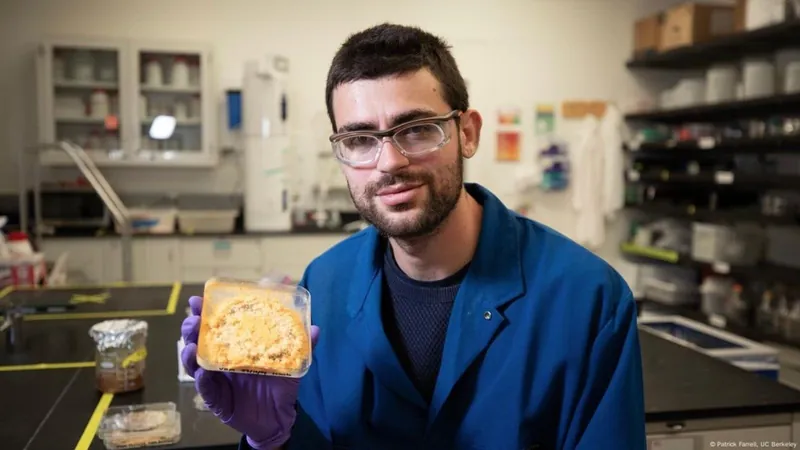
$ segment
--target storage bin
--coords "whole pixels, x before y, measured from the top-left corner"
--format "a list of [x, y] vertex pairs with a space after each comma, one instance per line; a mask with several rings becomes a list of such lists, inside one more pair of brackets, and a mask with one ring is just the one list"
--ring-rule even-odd
[[44, 253], [37, 253], [27, 256], [22, 256], [0, 259], [0, 290], [7, 286], [36, 286], [44, 282], [47, 272], [45, 257]]
[[746, 58], [743, 62], [743, 73], [742, 80], [744, 88], [744, 98], [749, 99], [767, 97], [775, 95], [777, 90], [776, 81], [777, 76], [775, 64], [771, 59], [760, 57]]
[[676, 280], [665, 280], [654, 278], [649, 278], [644, 280], [645, 290], [645, 296], [648, 300], [652, 300], [667, 305], [683, 305], [692, 304], [697, 302], [697, 290], [695, 286], [688, 284], [683, 284]]
[[705, 99], [707, 103], [714, 103], [732, 101], [736, 99], [736, 92], [739, 75], [739, 71], [737, 67], [733, 65], [718, 65], [710, 68], [706, 73], [706, 88]]
[[692, 238], [692, 256], [695, 261], [710, 263], [724, 263], [740, 265], [753, 265], [759, 262], [762, 253], [764, 236], [762, 229], [756, 225], [738, 224], [734, 227], [712, 224], [694, 223]]
[[658, 14], [643, 18], [635, 22], [634, 29], [634, 56], [644, 56], [650, 53], [657, 52], [660, 46], [660, 42], [662, 30], [663, 14]]
[[766, 260], [772, 263], [789, 267], [800, 269], [800, 231], [797, 227], [783, 226], [768, 226], [766, 232], [767, 236], [766, 255]]
[[734, 6], [687, 3], [673, 7], [666, 12], [660, 42], [660, 50], [663, 51], [704, 42], [717, 37], [733, 33], [735, 29], [735, 10]]
[[239, 214], [238, 210], [180, 210], [178, 213], [178, 219], [180, 231], [187, 234], [202, 233], [220, 233], [229, 234], [233, 232], [235, 228], [235, 221]]
[[[175, 209], [167, 208], [160, 209], [156, 208], [152, 209], [141, 209], [133, 208], [129, 210], [131, 221], [132, 231], [136, 234], [170, 234], [174, 233], [177, 213]], [[119, 224], [115, 222], [115, 228], [118, 233], [122, 232]]]

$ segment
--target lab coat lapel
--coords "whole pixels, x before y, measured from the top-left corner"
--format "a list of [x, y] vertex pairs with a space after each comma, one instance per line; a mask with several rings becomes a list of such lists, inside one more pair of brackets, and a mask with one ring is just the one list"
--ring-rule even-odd
[[[424, 400], [402, 367], [384, 331], [381, 314], [382, 294], [383, 287], [381, 262], [383, 256], [378, 233], [370, 227], [370, 241], [361, 249], [353, 274], [350, 295], [348, 299], [348, 312], [351, 320], [347, 327], [347, 332], [352, 344], [357, 348], [369, 369], [374, 375], [377, 381], [403, 398], [422, 408], [426, 407]], [[359, 284], [358, 280], [366, 280]]]
[[484, 210], [478, 246], [467, 274], [459, 289], [454, 305], [447, 332], [441, 366], [429, 411], [428, 426], [432, 426], [436, 417], [459, 380], [473, 363], [486, 349], [505, 322], [501, 307], [524, 294], [524, 285], [522, 273], [518, 226], [519, 218], [510, 211], [493, 195], [479, 186], [467, 184], [468, 191], [482, 202]]

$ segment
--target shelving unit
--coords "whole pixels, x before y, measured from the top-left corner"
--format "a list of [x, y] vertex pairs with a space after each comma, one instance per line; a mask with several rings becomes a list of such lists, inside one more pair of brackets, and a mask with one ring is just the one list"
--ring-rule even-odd
[[800, 21], [791, 21], [747, 32], [743, 32], [719, 38], [707, 43], [675, 49], [660, 53], [647, 55], [629, 60], [626, 65], [630, 69], [691, 69], [707, 67], [716, 63], [736, 61], [745, 56], [771, 53], [788, 46], [800, 45]]
[[[629, 143], [624, 150], [630, 162], [624, 175], [628, 187], [626, 212], [633, 221], [632, 230], [640, 220], [668, 219], [660, 227], [680, 226], [706, 249], [720, 247], [719, 243], [698, 239], [695, 224], [705, 224], [704, 229], [751, 226], [763, 230], [800, 228], [800, 93], [778, 93], [774, 95], [670, 109], [632, 112], [624, 117], [632, 126], [645, 128], [650, 141]], [[779, 333], [763, 332], [754, 318], [764, 299], [764, 292], [785, 292], [790, 303], [800, 299], [800, 269], [772, 262], [767, 257], [767, 245], [761, 246], [757, 263], [749, 265], [712, 261], [718, 257], [704, 257], [699, 261], [685, 251], [685, 240], [679, 247], [681, 251], [633, 243], [660, 239], [657, 226], [620, 243], [620, 254], [629, 261], [660, 270], [692, 274], [698, 281], [710, 276], [730, 279], [743, 286], [743, 295], [749, 309], [748, 323], [732, 325], [721, 313], [711, 313], [699, 306], [676, 306], [645, 297], [638, 300], [723, 327], [752, 338], [784, 342]], [[695, 71], [705, 69], [719, 63], [737, 63], [746, 57], [772, 55], [782, 50], [800, 46], [800, 20], [724, 37], [697, 45], [636, 57], [625, 64], [631, 70]], [[789, 201], [794, 194], [799, 201], [796, 211]], [[765, 230], [763, 240], [770, 239]]]
[[713, 274], [733, 277], [742, 280], [789, 283], [798, 282], [798, 269], [766, 263], [750, 266], [739, 266], [721, 262], [715, 263], [700, 262], [693, 260], [691, 256], [669, 250], [639, 246], [629, 243], [622, 243], [619, 250], [629, 261], [641, 264], [669, 266], [677, 266], [700, 271], [707, 274]]
[[762, 154], [795, 153], [800, 154], [800, 133], [796, 136], [771, 136], [759, 138], [739, 138], [717, 139], [713, 138], [679, 141], [643, 143], [634, 148], [627, 147], [625, 150], [631, 153], [635, 153], [635, 158], [698, 158], [727, 156], [733, 154]]
[[674, 205], [656, 204], [635, 205], [627, 206], [625, 210], [653, 217], [670, 217], [709, 223], [754, 222], [764, 225], [800, 225], [800, 216], [772, 216], [766, 215], [756, 208], [742, 209], [728, 209], [714, 210], [707, 208], [698, 208], [694, 205]]
[[[68, 140], [84, 147], [97, 166], [130, 167], [211, 167], [217, 163], [219, 154], [215, 146], [216, 126], [213, 84], [210, 74], [212, 53], [207, 45], [178, 42], [154, 42], [93, 38], [52, 38], [41, 43], [37, 56], [38, 113], [39, 139], [42, 144]], [[68, 166], [74, 164], [64, 153], [44, 151], [40, 156], [41, 165]], [[151, 127], [156, 116], [170, 116], [174, 118], [174, 128], [151, 135]]]
[[629, 121], [654, 122], [673, 124], [692, 122], [710, 122], [729, 121], [737, 119], [755, 118], [792, 112], [796, 112], [800, 107], [800, 94], [792, 94], [788, 95], [778, 95], [762, 98], [703, 105], [677, 109], [652, 111], [628, 114], [624, 117]]
[[744, 187], [750, 189], [800, 189], [800, 176], [765, 174], [757, 174], [739, 173], [732, 171], [701, 172], [696, 174], [682, 173], [677, 173], [666, 170], [658, 170], [646, 172], [641, 172], [634, 170], [630, 170], [627, 175], [627, 181], [633, 183], [656, 184], [689, 184], [699, 187], [715, 187], [719, 188], [734, 187]]

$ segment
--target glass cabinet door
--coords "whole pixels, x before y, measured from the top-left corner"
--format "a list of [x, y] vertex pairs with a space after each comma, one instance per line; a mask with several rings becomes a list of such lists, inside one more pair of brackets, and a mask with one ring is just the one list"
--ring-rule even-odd
[[121, 49], [109, 46], [86, 44], [59, 44], [51, 44], [42, 52], [47, 72], [43, 78], [46, 82], [45, 110], [47, 127], [43, 137], [46, 142], [69, 140], [94, 153], [102, 153], [111, 156], [122, 153], [124, 138], [121, 123], [125, 119], [122, 106], [122, 60]]
[[138, 79], [138, 96], [136, 110], [139, 123], [138, 144], [138, 157], [148, 159], [193, 159], [206, 156], [207, 136], [209, 124], [206, 119], [208, 115], [205, 84], [206, 54], [203, 50], [187, 50], [144, 49], [140, 48], [136, 51], [136, 63]]

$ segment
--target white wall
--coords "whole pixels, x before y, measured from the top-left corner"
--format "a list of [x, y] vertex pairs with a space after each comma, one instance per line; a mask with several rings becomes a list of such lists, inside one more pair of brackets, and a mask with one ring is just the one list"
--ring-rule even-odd
[[[635, 0], [457, 0], [387, 2], [351, 0], [225, 0], [142, 0], [121, 2], [93, 0], [5, 0], [0, 3], [0, 155], [0, 191], [14, 191], [17, 179], [13, 153], [24, 145], [36, 142], [33, 54], [37, 40], [46, 35], [69, 35], [201, 41], [212, 45], [215, 53], [214, 66], [217, 89], [240, 86], [243, 60], [279, 52], [290, 57], [292, 74], [290, 114], [294, 129], [302, 135], [315, 115], [324, 113], [324, 83], [329, 61], [340, 43], [353, 31], [384, 21], [419, 25], [448, 39], [465, 77], [469, 80], [473, 106], [485, 114], [484, 138], [478, 155], [468, 164], [469, 179], [482, 183], [507, 200], [512, 199], [510, 181], [517, 165], [494, 162], [494, 124], [497, 108], [506, 105], [523, 107], [525, 126], [525, 157], [533, 154], [531, 143], [534, 104], [542, 102], [558, 102], [564, 99], [607, 99], [624, 104], [642, 89], [623, 66], [631, 50], [633, 20], [641, 14], [655, 10], [654, 3]], [[237, 187], [237, 171], [231, 163], [224, 163], [215, 170], [118, 169], [106, 171], [113, 185], [120, 191], [229, 192]], [[564, 194], [540, 198], [534, 217], [570, 235], [575, 217]], [[614, 246], [602, 253], [613, 259]], [[299, 146], [308, 148], [310, 139], [301, 139]]]

